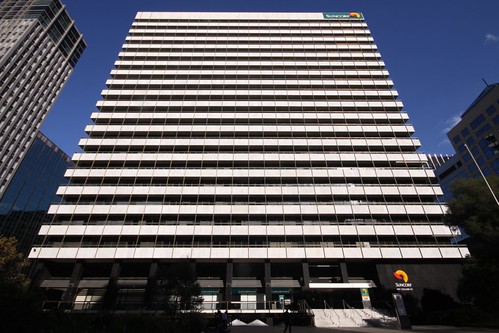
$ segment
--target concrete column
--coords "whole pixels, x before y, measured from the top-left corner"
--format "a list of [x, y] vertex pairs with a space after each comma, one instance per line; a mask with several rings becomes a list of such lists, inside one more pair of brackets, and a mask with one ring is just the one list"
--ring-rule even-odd
[[104, 309], [111, 310], [116, 304], [118, 292], [118, 288], [117, 283], [120, 275], [121, 267], [121, 262], [114, 262], [112, 267], [108, 285], [106, 293], [104, 296]]
[[34, 268], [31, 275], [32, 277], [30, 287], [30, 289], [38, 289], [45, 279], [50, 279], [50, 274], [47, 269], [45, 264], [42, 262], [38, 262]]
[[232, 260], [229, 260], [226, 265], [226, 276], [225, 297], [225, 301], [227, 302], [227, 306], [226, 307], [228, 308], [232, 299], [232, 290], [233, 270], [233, 264]]
[[347, 266], [345, 262], [340, 262], [340, 267], [342, 282], [344, 283], [348, 283], [348, 275]]
[[147, 283], [145, 293], [145, 299], [144, 303], [146, 308], [154, 308], [154, 295], [156, 294], [157, 286], [158, 262], [153, 262], [152, 264], [151, 262]]
[[303, 283], [302, 290], [307, 290], [309, 289], [310, 279], [309, 266], [308, 262], [302, 262], [303, 279]]
[[266, 304], [265, 309], [270, 309], [271, 306], [270, 306], [272, 299], [271, 278], [271, 264], [269, 260], [266, 260], [264, 265], [265, 279], [265, 290]]
[[74, 265], [73, 270], [70, 279], [68, 288], [64, 291], [63, 295], [61, 300], [64, 302], [68, 302], [67, 304], [69, 309], [70, 307], [70, 303], [73, 303], [75, 299], [79, 283], [80, 282], [83, 270], [83, 264], [80, 262], [78, 262]]

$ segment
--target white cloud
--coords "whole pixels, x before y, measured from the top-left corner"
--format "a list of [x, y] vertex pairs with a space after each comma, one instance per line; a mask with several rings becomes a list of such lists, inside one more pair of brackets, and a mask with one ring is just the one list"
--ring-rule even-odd
[[496, 42], [498, 42], [499, 41], [499, 37], [493, 34], [489, 33], [488, 32], [485, 36], [485, 43]]
[[445, 121], [444, 124], [445, 128], [442, 131], [442, 133], [447, 134], [461, 119], [460, 114], [457, 114], [453, 116]]

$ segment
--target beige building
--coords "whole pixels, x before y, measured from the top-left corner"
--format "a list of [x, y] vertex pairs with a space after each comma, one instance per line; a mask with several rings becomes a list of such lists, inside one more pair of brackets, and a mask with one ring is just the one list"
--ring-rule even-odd
[[343, 299], [358, 307], [369, 297], [359, 292], [362, 288], [374, 294], [379, 286], [395, 289], [409, 279], [417, 293], [428, 287], [452, 293], [457, 264], [470, 253], [465, 246], [450, 245], [453, 231], [441, 222], [447, 206], [434, 202], [441, 192], [424, 154], [417, 152], [420, 143], [409, 120], [361, 13], [156, 13], [138, 13], [113, 70], [86, 130], [88, 137], [80, 140], [83, 151], [72, 156], [76, 166], [65, 173], [71, 183], [58, 189], [65, 202], [51, 207], [52, 221], [40, 228], [40, 242], [33, 248], [29, 257], [40, 261], [37, 281], [51, 301], [75, 309], [162, 308], [158, 288], [183, 272], [200, 282], [206, 312], [220, 307], [242, 312], [282, 312], [282, 306], [309, 296], [310, 306], [340, 306]]

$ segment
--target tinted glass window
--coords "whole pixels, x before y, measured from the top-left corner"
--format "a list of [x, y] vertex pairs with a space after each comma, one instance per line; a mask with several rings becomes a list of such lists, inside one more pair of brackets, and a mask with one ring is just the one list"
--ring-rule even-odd
[[485, 119], [486, 118], [482, 115], [479, 115], [478, 117], [473, 120], [470, 124], [471, 128], [474, 129], [480, 125]]
[[489, 115], [491, 115], [496, 112], [496, 109], [494, 105], [492, 105], [488, 107], [487, 110], [486, 110]]

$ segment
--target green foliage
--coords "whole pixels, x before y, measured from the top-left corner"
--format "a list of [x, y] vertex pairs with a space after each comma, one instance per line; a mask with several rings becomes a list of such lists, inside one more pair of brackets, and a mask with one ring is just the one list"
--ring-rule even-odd
[[431, 289], [424, 289], [422, 298], [421, 299], [421, 306], [422, 310], [419, 318], [420, 323], [427, 324], [454, 325], [453, 310], [459, 308], [460, 304], [454, 301], [453, 298], [439, 290]]
[[200, 332], [206, 323], [200, 313], [203, 301], [201, 294], [201, 289], [195, 277], [191, 264], [176, 264], [175, 265], [163, 267], [158, 274], [157, 298], [156, 301], [165, 304], [164, 310], [169, 317], [179, 321], [180, 326], [187, 332]]
[[[482, 178], [481, 179], [461, 180], [454, 182], [452, 189], [455, 197], [448, 202], [451, 214], [446, 215], [446, 224], [458, 226], [464, 230], [470, 237], [468, 244], [472, 257], [467, 260], [463, 272], [463, 277], [460, 282], [458, 293], [463, 301], [470, 302], [487, 311], [499, 308], [499, 289], [496, 285], [499, 281], [499, 247], [497, 243], [499, 236], [499, 208]], [[499, 194], [499, 175], [487, 178], [494, 192]]]
[[2, 323], [2, 331], [7, 332], [38, 332], [41, 328], [37, 325], [42, 315], [41, 310], [41, 304], [37, 295], [28, 289], [29, 284], [29, 280], [22, 271], [29, 265], [23, 254], [16, 252], [17, 242], [15, 238], [8, 238], [0, 235], [0, 312], [3, 318], [9, 318]]
[[28, 260], [27, 260], [22, 253], [17, 253], [17, 241], [14, 237], [8, 238], [0, 235], [0, 285], [9, 288], [24, 290], [29, 286], [29, 280], [22, 271], [29, 265]]
[[[454, 194], [454, 198], [448, 202], [451, 214], [446, 214], [446, 221], [448, 225], [462, 227], [471, 238], [469, 246], [473, 256], [483, 258], [498, 258], [499, 254], [499, 247], [495, 246], [497, 240], [499, 235], [499, 208], [482, 178], [469, 180], [459, 180], [453, 183], [452, 190]], [[499, 193], [499, 176], [487, 177], [488, 181], [496, 195]]]

